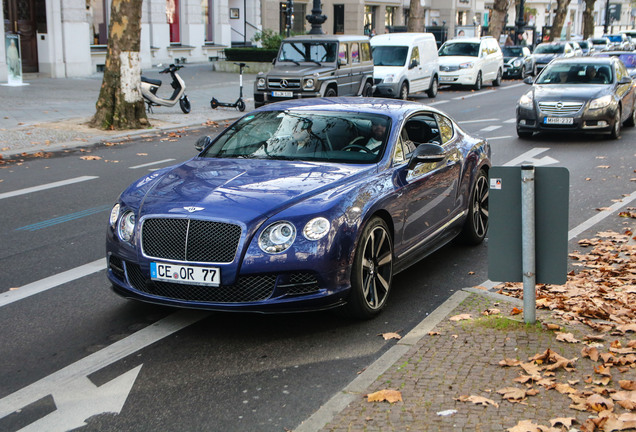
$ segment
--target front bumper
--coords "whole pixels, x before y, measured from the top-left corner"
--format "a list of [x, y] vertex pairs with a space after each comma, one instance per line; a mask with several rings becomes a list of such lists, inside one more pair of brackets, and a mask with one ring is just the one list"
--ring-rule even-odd
[[391, 98], [395, 98], [399, 97], [399, 81], [394, 83], [378, 83], [375, 87], [374, 96], [387, 97]]
[[477, 78], [477, 71], [472, 69], [467, 70], [448, 72], [439, 72], [439, 85], [474, 85]]
[[256, 107], [269, 103], [295, 99], [314, 98], [321, 97], [322, 95], [320, 91], [299, 91], [297, 90], [288, 92], [288, 95], [280, 96], [274, 96], [275, 91], [271, 90], [254, 90], [254, 99]]
[[504, 70], [503, 77], [505, 78], [516, 77], [520, 77], [522, 76], [523, 66], [515, 67], [507, 65], [504, 65]]
[[[592, 133], [602, 133], [611, 131], [614, 125], [614, 118], [617, 108], [611, 105], [602, 109], [589, 110], [585, 105], [579, 112], [572, 114], [548, 114], [535, 107], [534, 110], [517, 106], [516, 119], [517, 130], [523, 132], [569, 132]], [[560, 123], [548, 123], [549, 119], [560, 119], [555, 121]], [[570, 123], [566, 122], [566, 119], [572, 119]]]

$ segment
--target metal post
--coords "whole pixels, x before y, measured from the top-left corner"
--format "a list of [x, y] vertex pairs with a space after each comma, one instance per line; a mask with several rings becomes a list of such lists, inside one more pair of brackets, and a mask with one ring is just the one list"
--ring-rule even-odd
[[610, 23], [609, 10], [610, 3], [609, 0], [606, 0], [605, 9], [604, 31], [604, 35], [608, 34], [608, 28]]
[[536, 323], [536, 305], [535, 238], [535, 185], [534, 181], [535, 175], [535, 170], [533, 165], [523, 165], [521, 168], [521, 205], [522, 227], [522, 260], [523, 282], [523, 301], [524, 321], [527, 325]]

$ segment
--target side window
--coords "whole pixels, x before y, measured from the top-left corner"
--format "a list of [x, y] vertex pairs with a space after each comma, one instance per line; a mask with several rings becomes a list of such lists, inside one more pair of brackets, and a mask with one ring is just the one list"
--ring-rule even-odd
[[363, 42], [360, 46], [361, 56], [362, 62], [372, 61], [371, 60], [371, 53], [370, 44], [367, 42]]
[[618, 62], [615, 63], [616, 75], [616, 80], [617, 82], [621, 80], [624, 76], [628, 76], [623, 64], [622, 64]]
[[353, 43], [351, 46], [351, 59], [352, 63], [357, 64], [355, 63], [360, 63], [359, 43]]
[[403, 140], [404, 141], [402, 137], [400, 137], [396, 145], [395, 150], [393, 157], [393, 162], [396, 166], [397, 165], [404, 163], [406, 161], [406, 157], [403, 146], [404, 144]]
[[338, 58], [340, 64], [348, 64], [348, 47], [346, 43], [341, 43], [339, 47]]
[[414, 46], [412, 51], [410, 60], [409, 61], [409, 65], [415, 60], [417, 63], [417, 65], [421, 64], [420, 59], [419, 51], [419, 47], [415, 46]]
[[454, 134], [454, 131], [452, 123], [447, 117], [437, 114], [435, 114], [435, 117], [439, 126], [439, 133], [441, 140], [442, 145], [446, 143], [451, 140]]

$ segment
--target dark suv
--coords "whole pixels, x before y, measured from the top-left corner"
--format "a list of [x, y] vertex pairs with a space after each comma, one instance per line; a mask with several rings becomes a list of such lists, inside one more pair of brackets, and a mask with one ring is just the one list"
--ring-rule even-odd
[[284, 100], [305, 98], [361, 95], [370, 97], [373, 93], [373, 66], [369, 37], [363, 36], [324, 35], [304, 35], [285, 39], [281, 45], [272, 70], [266, 74], [261, 72], [257, 75], [254, 85], [254, 94], [255, 108], [268, 103]]

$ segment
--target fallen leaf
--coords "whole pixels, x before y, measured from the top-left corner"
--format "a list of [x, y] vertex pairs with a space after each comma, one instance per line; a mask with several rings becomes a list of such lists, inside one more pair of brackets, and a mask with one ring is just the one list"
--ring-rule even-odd
[[620, 385], [621, 389], [628, 390], [636, 390], [636, 381], [630, 380], [620, 380], [619, 383], [619, 387]]
[[516, 307], [514, 307], [511, 312], [510, 315], [517, 315], [522, 313], [523, 311], [523, 309], [520, 309]]
[[459, 314], [461, 315], [456, 315], [450, 318], [450, 321], [457, 321], [466, 320], [470, 320], [472, 319], [472, 315], [470, 314]]
[[401, 337], [398, 333], [394, 332], [387, 332], [389, 333], [384, 333], [380, 335], [383, 336], [384, 340], [396, 339], [400, 341]]
[[613, 410], [615, 404], [609, 399], [604, 398], [598, 394], [594, 394], [586, 399], [586, 406], [593, 411], [600, 412], [608, 410], [609, 411]]
[[488, 316], [501, 314], [501, 310], [496, 308], [492, 308], [494, 309], [487, 309], [482, 312], [482, 315]]
[[503, 398], [511, 402], [520, 402], [526, 398], [526, 390], [513, 387], [507, 387], [496, 391], [501, 394]]
[[471, 402], [477, 405], [482, 405], [486, 406], [490, 405], [494, 406], [498, 408], [499, 404], [490, 399], [484, 397], [473, 395], [467, 396], [469, 395], [462, 395], [457, 398], [453, 399], [455, 400], [463, 402]]
[[562, 341], [570, 343], [578, 343], [579, 341], [574, 337], [572, 333], [564, 333], [560, 332], [562, 333], [557, 333], [556, 339], [559, 341]]
[[369, 394], [366, 395], [368, 402], [379, 402], [386, 401], [390, 403], [395, 403], [399, 401], [403, 401], [402, 398], [401, 392], [394, 390], [380, 390], [380, 391]]
[[577, 422], [576, 418], [572, 417], [562, 417], [564, 418], [559, 418], [551, 419], [550, 422], [551, 426], [553, 427], [559, 424], [569, 428], [570, 427], [571, 427], [574, 422]]
[[427, 333], [430, 336], [434, 336], [441, 335], [441, 333], [436, 331], [431, 331]]

